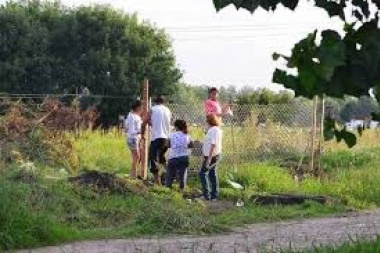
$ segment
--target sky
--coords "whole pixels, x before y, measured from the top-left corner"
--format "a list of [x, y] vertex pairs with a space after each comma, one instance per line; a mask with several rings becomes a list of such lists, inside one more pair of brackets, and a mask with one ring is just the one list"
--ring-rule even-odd
[[330, 19], [324, 11], [315, 7], [303, 0], [294, 12], [281, 7], [272, 13], [262, 10], [256, 11], [253, 15], [245, 10], [237, 10], [232, 5], [217, 13], [211, 0], [62, 0], [63, 4], [71, 6], [102, 4], [108, 4], [127, 13], [137, 13], [140, 18], [151, 23], [160, 28], [165, 28], [172, 40], [174, 50], [179, 68], [184, 72], [183, 81], [188, 84], [201, 85], [226, 86], [233, 85], [239, 88], [247, 86], [258, 88], [266, 87], [277, 91], [282, 87], [271, 83], [274, 68], [282, 66], [272, 60], [273, 52], [289, 54], [293, 45], [315, 29], [338, 28], [342, 26], [338, 19]]

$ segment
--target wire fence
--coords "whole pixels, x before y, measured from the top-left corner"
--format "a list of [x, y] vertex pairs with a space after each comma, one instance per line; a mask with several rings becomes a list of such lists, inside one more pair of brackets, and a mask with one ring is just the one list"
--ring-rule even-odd
[[[270, 161], [282, 164], [291, 163], [297, 163], [301, 158], [309, 156], [313, 124], [313, 105], [311, 101], [303, 100], [294, 100], [289, 103], [283, 104], [261, 105], [232, 105], [233, 116], [227, 116], [223, 118], [223, 164], [228, 167], [235, 168], [241, 164], [260, 161], [261, 162]], [[199, 141], [203, 140], [205, 125], [205, 119], [203, 109], [203, 105], [194, 105], [191, 109], [187, 106], [175, 104], [171, 104], [169, 107], [173, 115], [173, 119], [185, 119], [191, 126], [191, 131], [192, 138]], [[196, 170], [200, 157], [194, 156], [191, 168]], [[195, 149], [195, 154], [200, 154]]]
[[[313, 147], [312, 143], [320, 140], [321, 125], [322, 109], [314, 106], [312, 101], [303, 99], [293, 99], [289, 103], [281, 104], [259, 105], [230, 105], [234, 115], [223, 117], [223, 165], [235, 170], [239, 165], [254, 162], [272, 162], [289, 167], [296, 166], [301, 162], [307, 162]], [[190, 134], [193, 140], [202, 143], [205, 136], [205, 118], [202, 102], [191, 106], [180, 104], [169, 104], [168, 106], [172, 113], [173, 120], [180, 119], [186, 120], [190, 128]], [[74, 116], [66, 115], [63, 119], [62, 126], [69, 124], [65, 129], [74, 130], [76, 137], [88, 136], [88, 127], [93, 128], [93, 124], [76, 121], [96, 118], [91, 114], [82, 117], [75, 107]], [[191, 149], [190, 170], [194, 171], [198, 169], [201, 162], [201, 144]], [[36, 110], [42, 106], [39, 102], [30, 102], [38, 96], [26, 96], [18, 97], [11, 95], [11, 99], [22, 99], [26, 102], [26, 106], [32, 110]], [[114, 135], [122, 141], [126, 138], [121, 123]], [[91, 149], [99, 148], [102, 144], [96, 144], [92, 148], [89, 143], [86, 148]], [[7, 100], [0, 99], [0, 108], [4, 107], [5, 101], [9, 101], [9, 96]], [[66, 96], [49, 96], [54, 99], [61, 99]], [[313, 120], [314, 110], [318, 117]], [[113, 99], [117, 103], [117, 98], [106, 98], [102, 99]], [[107, 131], [101, 131], [105, 136]], [[37, 99], [43, 99], [42, 95]], [[104, 159], [112, 159], [111, 156]], [[84, 165], [78, 164], [82, 167], [87, 167]]]

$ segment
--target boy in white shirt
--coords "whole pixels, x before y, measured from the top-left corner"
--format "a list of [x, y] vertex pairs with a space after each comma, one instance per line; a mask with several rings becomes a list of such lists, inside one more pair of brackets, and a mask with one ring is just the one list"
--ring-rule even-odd
[[137, 177], [137, 168], [140, 164], [141, 161], [140, 156], [141, 152], [140, 151], [141, 133], [142, 121], [141, 117], [142, 109], [142, 105], [140, 100], [133, 102], [131, 111], [128, 115], [125, 120], [125, 129], [127, 137], [127, 144], [132, 154], [132, 170], [130, 175], [133, 179]]
[[201, 182], [203, 194], [206, 200], [217, 200], [218, 196], [218, 189], [217, 166], [219, 159], [220, 161], [222, 150], [222, 131], [220, 127], [220, 121], [219, 117], [214, 114], [210, 114], [212, 115], [207, 115], [206, 120], [209, 127], [203, 144], [203, 152], [204, 160], [199, 174]]

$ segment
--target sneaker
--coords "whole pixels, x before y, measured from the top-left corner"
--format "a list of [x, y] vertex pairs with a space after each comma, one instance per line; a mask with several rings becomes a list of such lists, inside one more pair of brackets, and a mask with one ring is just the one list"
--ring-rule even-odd
[[215, 198], [214, 198], [209, 201], [213, 202], [215, 202], [219, 201]]
[[204, 201], [210, 201], [210, 199], [203, 196], [201, 196], [200, 199]]

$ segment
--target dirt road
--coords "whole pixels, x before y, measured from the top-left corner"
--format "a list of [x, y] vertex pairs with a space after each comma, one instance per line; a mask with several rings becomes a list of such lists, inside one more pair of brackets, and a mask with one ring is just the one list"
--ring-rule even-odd
[[276, 252], [280, 248], [285, 249], [294, 248], [299, 249], [323, 245], [335, 245], [362, 238], [373, 238], [380, 234], [380, 209], [363, 213], [354, 213], [338, 217], [299, 220], [283, 222], [256, 224], [237, 229], [228, 234], [207, 236], [179, 236], [160, 238], [116, 240], [108, 240], [81, 242], [54, 247], [48, 247], [40, 249], [21, 251], [18, 253], [136, 253], [156, 253], [169, 252], [182, 253], [215, 252], [219, 253], [242, 252], [264, 252], [272, 251]]

